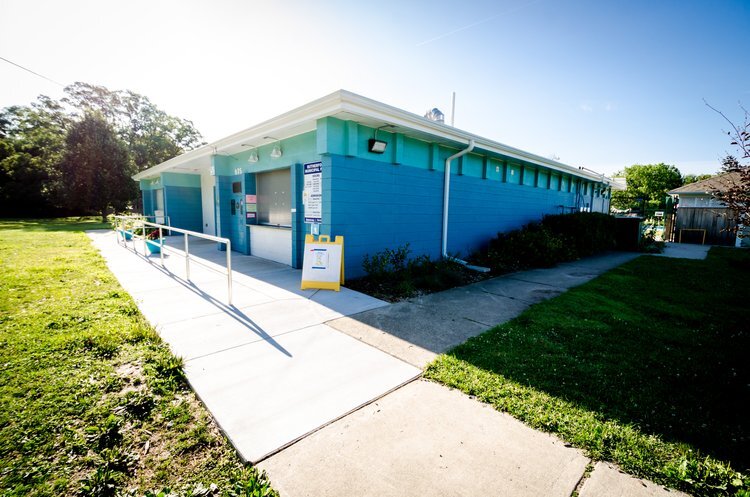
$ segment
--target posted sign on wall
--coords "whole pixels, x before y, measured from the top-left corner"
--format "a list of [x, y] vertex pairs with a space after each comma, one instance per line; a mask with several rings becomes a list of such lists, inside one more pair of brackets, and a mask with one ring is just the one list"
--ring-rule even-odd
[[301, 290], [314, 288], [340, 291], [340, 285], [344, 283], [344, 273], [343, 236], [336, 236], [334, 241], [330, 241], [330, 236], [322, 235], [316, 240], [314, 236], [308, 234], [305, 239], [303, 268], [302, 273]]
[[318, 224], [322, 223], [322, 162], [304, 163], [304, 187], [303, 191], [304, 221], [306, 223]]

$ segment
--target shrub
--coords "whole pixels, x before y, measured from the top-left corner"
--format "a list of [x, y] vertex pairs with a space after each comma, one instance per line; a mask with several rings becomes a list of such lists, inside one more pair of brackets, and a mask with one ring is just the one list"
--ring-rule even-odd
[[388, 300], [398, 300], [420, 294], [439, 291], [476, 281], [477, 275], [451, 259], [443, 259], [433, 260], [427, 255], [422, 255], [409, 259], [410, 249], [408, 243], [395, 249], [386, 249], [372, 255], [366, 254], [363, 260], [363, 268], [368, 276], [349, 282], [348, 286]]
[[646, 253], [662, 253], [666, 244], [662, 241], [656, 240], [656, 234], [653, 226], [647, 225], [643, 230], [638, 245], [638, 251]]
[[500, 234], [489, 242], [486, 257], [480, 259], [483, 264], [487, 264], [494, 272], [508, 272], [533, 267], [550, 267], [567, 258], [567, 250], [561, 237], [555, 235], [544, 225], [531, 223], [522, 229]]
[[476, 263], [490, 267], [494, 274], [498, 274], [538, 267], [551, 267], [561, 262], [578, 259], [615, 248], [615, 218], [605, 214], [583, 212], [579, 213], [547, 216], [539, 223], [530, 223], [521, 229], [499, 234], [489, 242], [486, 248], [476, 253], [472, 258]]
[[579, 212], [579, 213], [545, 216], [542, 221], [542, 225], [546, 226], [555, 235], [561, 237], [572, 250], [571, 258], [577, 258], [589, 256], [605, 251], [615, 249], [615, 218], [609, 215], [600, 213]]
[[403, 271], [406, 267], [408, 256], [411, 251], [408, 243], [395, 249], [386, 249], [371, 256], [367, 253], [363, 259], [363, 268], [370, 278], [379, 280], [388, 277], [389, 275]]

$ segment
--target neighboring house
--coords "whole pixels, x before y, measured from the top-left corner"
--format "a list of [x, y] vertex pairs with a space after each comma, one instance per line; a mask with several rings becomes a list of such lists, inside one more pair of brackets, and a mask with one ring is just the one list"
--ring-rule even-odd
[[[230, 238], [233, 250], [301, 267], [305, 235], [316, 227], [321, 235], [344, 235], [346, 276], [361, 276], [363, 255], [408, 244], [413, 256], [425, 254], [437, 259], [444, 253], [469, 255], [498, 233], [511, 230], [549, 214], [577, 211], [609, 212], [610, 180], [597, 173], [548, 159], [451, 127], [435, 119], [439, 111], [427, 118], [341, 90], [250, 128], [174, 158], [135, 175], [143, 194], [144, 215], [162, 214], [174, 226]], [[449, 177], [444, 175], [448, 158], [470, 148], [474, 149], [451, 161]], [[447, 220], [444, 215], [445, 198], [449, 206]]]
[[728, 172], [716, 176], [680, 187], [668, 192], [675, 200], [676, 207], [674, 216], [672, 232], [672, 240], [677, 242], [681, 240], [701, 243], [705, 235], [705, 243], [719, 245], [735, 245], [735, 237], [733, 230], [735, 223], [735, 214], [714, 196], [716, 192], [724, 191], [730, 186], [739, 182], [739, 172]]

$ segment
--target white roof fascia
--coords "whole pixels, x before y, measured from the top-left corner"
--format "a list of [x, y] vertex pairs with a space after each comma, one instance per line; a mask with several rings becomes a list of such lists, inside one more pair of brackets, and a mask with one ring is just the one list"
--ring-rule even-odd
[[228, 147], [238, 145], [253, 138], [267, 136], [283, 129], [297, 125], [313, 119], [317, 120], [316, 114], [322, 117], [333, 113], [340, 108], [337, 92], [276, 117], [191, 151], [185, 153], [138, 173], [132, 177], [136, 181], [157, 175], [188, 161], [211, 156]]
[[432, 121], [412, 113], [342, 90], [345, 95], [351, 100], [351, 104], [343, 103], [343, 110], [356, 114], [360, 114], [389, 122], [393, 124], [450, 140], [467, 143], [471, 139], [475, 140], [476, 147], [493, 152], [560, 171], [573, 174], [597, 181], [607, 182], [608, 178], [602, 175], [552, 160], [469, 133], [447, 125]]
[[133, 176], [136, 181], [157, 175], [171, 168], [192, 160], [209, 157], [223, 149], [238, 145], [249, 140], [269, 135], [332, 115], [342, 111], [384, 121], [388, 123], [459, 143], [467, 143], [472, 139], [476, 142], [476, 147], [523, 161], [529, 162], [562, 172], [609, 184], [610, 180], [602, 175], [552, 160], [469, 133], [447, 125], [429, 120], [421, 116], [393, 107], [345, 90], [340, 90], [254, 126], [194, 150], [185, 153], [143, 171]]

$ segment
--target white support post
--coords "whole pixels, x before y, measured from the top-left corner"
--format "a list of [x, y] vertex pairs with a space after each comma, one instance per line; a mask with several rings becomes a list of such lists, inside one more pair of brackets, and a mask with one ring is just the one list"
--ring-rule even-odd
[[159, 239], [160, 259], [162, 267], [164, 267], [164, 252], [163, 233], [162, 228], [163, 227], [159, 226]]
[[184, 235], [184, 249], [185, 253], [186, 271], [186, 280], [190, 282], [190, 275], [189, 252], [189, 248], [188, 235], [186, 232]]
[[232, 304], [232, 279], [231, 256], [231, 242], [227, 241], [226, 247], [227, 257], [227, 274], [228, 282], [227, 280], [228, 288], [228, 305], [231, 306]]

